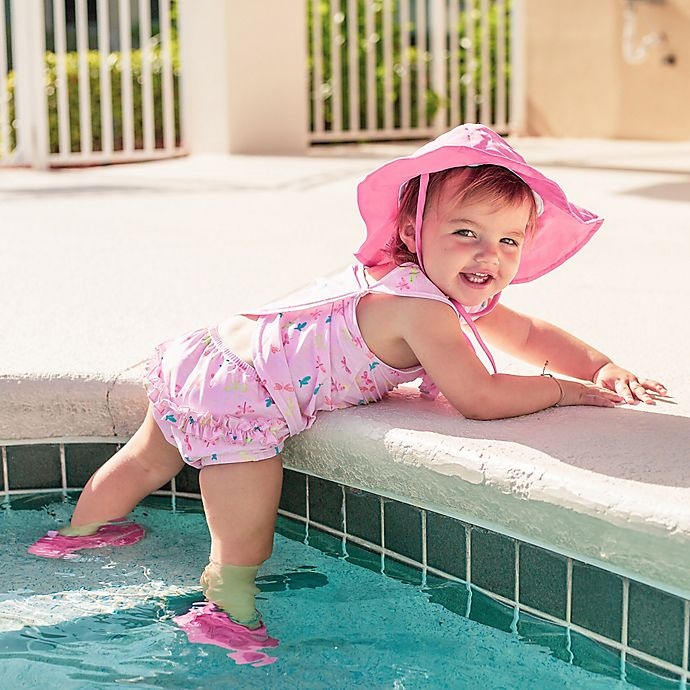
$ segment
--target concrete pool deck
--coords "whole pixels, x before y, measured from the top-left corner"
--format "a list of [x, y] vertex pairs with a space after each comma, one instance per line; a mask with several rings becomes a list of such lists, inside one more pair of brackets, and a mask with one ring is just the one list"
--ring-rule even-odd
[[[687, 258], [690, 248], [690, 142], [567, 141], [523, 139], [514, 142], [520, 152], [559, 182], [572, 200], [603, 215], [608, 221], [586, 248], [566, 264], [535, 283], [506, 289], [504, 303], [558, 323], [642, 376], [654, 377], [668, 386], [671, 397], [653, 406], [624, 406], [614, 410], [562, 408], [512, 420], [480, 423], [462, 419], [443, 402], [423, 402], [407, 390], [376, 406], [324, 415], [313, 429], [288, 444], [285, 461], [292, 467], [459, 517], [610, 568], [687, 596], [690, 592], [690, 380], [687, 361], [690, 332]], [[147, 404], [138, 381], [142, 363], [157, 342], [292, 291], [347, 264], [364, 234], [355, 203], [356, 181], [382, 161], [414, 149], [411, 144], [316, 149], [305, 157], [202, 156], [120, 166], [43, 172], [5, 169], [0, 172], [3, 296], [0, 313], [4, 336], [0, 341], [0, 444], [31, 441], [127, 438], [135, 429]], [[498, 357], [503, 371], [534, 372], [518, 363]]]

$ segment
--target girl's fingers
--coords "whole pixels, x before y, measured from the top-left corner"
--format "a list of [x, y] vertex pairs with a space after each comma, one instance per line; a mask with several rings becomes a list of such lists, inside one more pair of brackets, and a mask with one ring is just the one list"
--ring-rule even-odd
[[586, 404], [597, 406], [611, 407], [626, 401], [625, 397], [614, 391], [604, 388], [592, 386], [585, 396]]
[[650, 390], [660, 395], [667, 395], [667, 390], [665, 386], [657, 381], [648, 379], [645, 379], [640, 382], [645, 389]]
[[663, 395], [665, 394], [666, 390], [662, 385], [657, 382], [649, 380], [640, 381], [636, 380], [633, 380], [626, 383], [633, 397], [633, 402], [635, 403], [639, 400], [646, 404], [655, 405], [655, 400], [649, 391]]
[[637, 380], [633, 381], [617, 380], [615, 383], [615, 388], [618, 394], [629, 404], [636, 404], [638, 400], [635, 393], [636, 389], [642, 387]]
[[648, 393], [646, 388], [639, 383], [638, 386], [633, 388], [633, 394], [641, 401], [647, 404], [654, 405], [655, 401], [653, 397]]

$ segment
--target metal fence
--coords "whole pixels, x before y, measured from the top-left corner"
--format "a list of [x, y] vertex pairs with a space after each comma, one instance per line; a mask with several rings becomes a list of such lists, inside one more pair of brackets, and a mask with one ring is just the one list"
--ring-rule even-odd
[[82, 164], [91, 164], [165, 157], [179, 154], [181, 141], [179, 110], [175, 96], [178, 80], [174, 18], [171, 0], [0, 0], [0, 164], [26, 164], [41, 167]]
[[310, 137], [312, 142], [344, 141], [424, 137], [463, 122], [480, 122], [507, 133], [519, 113], [517, 80], [520, 64], [515, 21], [517, 0], [330, 0], [308, 0], [310, 99]]

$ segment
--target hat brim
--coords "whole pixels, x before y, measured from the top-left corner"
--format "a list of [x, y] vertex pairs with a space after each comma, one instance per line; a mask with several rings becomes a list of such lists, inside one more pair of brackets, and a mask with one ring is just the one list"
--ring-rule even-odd
[[490, 133], [492, 149], [445, 143], [452, 131], [421, 148], [413, 155], [396, 159], [382, 166], [365, 177], [358, 187], [357, 196], [359, 209], [367, 229], [367, 237], [354, 256], [367, 267], [391, 261], [385, 250], [395, 231], [395, 224], [401, 187], [409, 180], [423, 173], [432, 173], [451, 168], [492, 164], [507, 168], [524, 180], [543, 201], [543, 213], [538, 217], [536, 231], [525, 241], [520, 267], [512, 283], [529, 282], [553, 270], [581, 249], [601, 226], [604, 219], [581, 207], [570, 203], [559, 186], [527, 163], [504, 141], [495, 133], [483, 127], [477, 128]]

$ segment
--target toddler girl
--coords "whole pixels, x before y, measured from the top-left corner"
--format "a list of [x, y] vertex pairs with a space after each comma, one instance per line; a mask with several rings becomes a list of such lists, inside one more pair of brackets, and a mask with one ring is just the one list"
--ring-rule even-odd
[[[215, 327], [201, 329], [160, 345], [147, 370], [146, 385], [150, 404], [143, 424], [127, 444], [91, 477], [77, 504], [70, 526], [49, 534], [31, 547], [31, 553], [55, 557], [83, 548], [131, 543], [143, 537], [143, 530], [123, 519], [146, 495], [168, 482], [186, 463], [200, 470], [200, 488], [211, 538], [210, 560], [200, 580], [214, 617], [220, 608], [235, 623], [254, 629], [261, 625], [254, 603], [256, 570], [270, 556], [282, 482], [281, 450], [286, 439], [312, 426], [318, 412], [377, 402], [398, 384], [421, 378], [423, 394], [432, 397], [440, 390], [463, 417], [490, 420], [532, 413], [554, 406], [587, 405], [610, 407], [623, 402], [653, 402], [653, 395], [667, 392], [660, 383], [638, 378], [586, 343], [550, 324], [513, 311], [499, 303], [501, 291], [509, 284], [533, 280], [555, 268], [581, 248], [601, 225], [601, 218], [568, 202], [560, 188], [529, 165], [497, 134], [481, 125], [463, 125], [439, 137], [408, 157], [397, 159], [372, 172], [358, 187], [358, 203], [367, 228], [367, 238], [357, 253], [357, 263], [311, 298], [237, 316]], [[490, 373], [482, 364], [462, 327], [469, 330], [494, 364], [483, 338], [511, 354], [576, 379]]]

